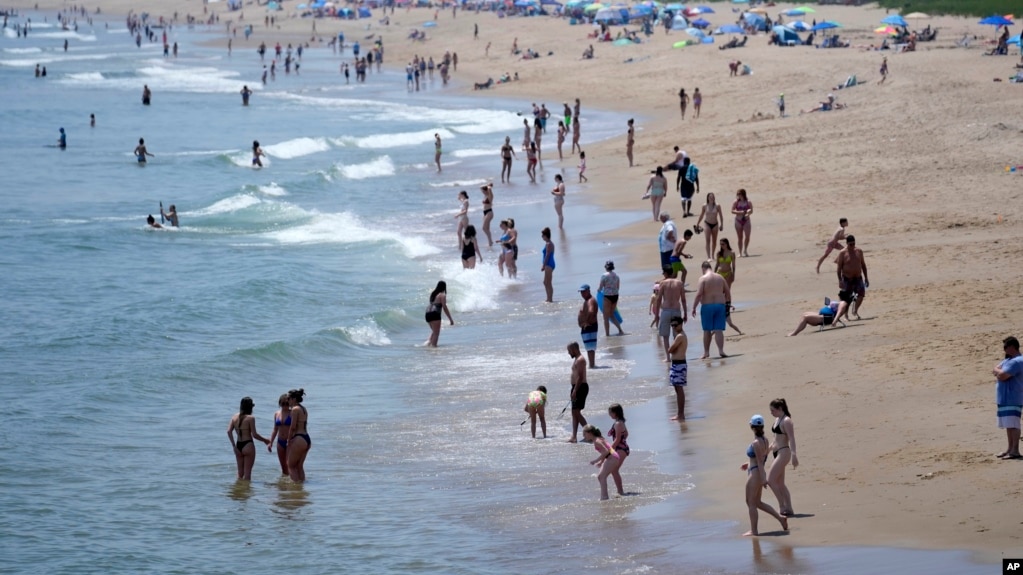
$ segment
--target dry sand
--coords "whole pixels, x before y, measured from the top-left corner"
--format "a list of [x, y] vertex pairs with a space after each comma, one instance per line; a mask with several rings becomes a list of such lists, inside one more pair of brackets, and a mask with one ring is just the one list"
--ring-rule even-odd
[[[714, 462], [695, 477], [703, 517], [736, 520], [745, 531], [744, 474], [737, 470], [750, 435], [746, 422], [753, 412], [766, 414], [773, 397], [787, 397], [796, 424], [801, 466], [787, 473], [797, 513], [813, 516], [791, 520], [790, 545], [852, 544], [970, 549], [992, 559], [1020, 550], [1021, 462], [996, 460], [1006, 436], [995, 426], [993, 366], [1001, 356], [1000, 339], [1019, 330], [1021, 208], [1018, 201], [1023, 175], [1003, 173], [1007, 164], [1022, 164], [1023, 121], [1018, 112], [1023, 86], [991, 81], [1009, 76], [1016, 57], [984, 57], [981, 43], [958, 49], [953, 41], [966, 32], [993, 39], [994, 32], [970, 19], [945, 17], [911, 22], [940, 28], [938, 42], [920, 44], [916, 53], [895, 54], [858, 49], [881, 40], [874, 32], [885, 10], [821, 6], [814, 17], [838, 21], [853, 49], [769, 48], [765, 35], [751, 37], [746, 48], [721, 51], [714, 45], [671, 49], [685, 34], [660, 30], [641, 45], [619, 47], [587, 39], [590, 28], [548, 18], [497, 18], [494, 14], [442, 11], [427, 43], [406, 41], [407, 31], [434, 17], [431, 9], [397, 10], [387, 28], [372, 21], [317, 21], [318, 33], [326, 38], [342, 29], [349, 40], [382, 33], [389, 65], [400, 66], [414, 54], [441, 56], [446, 49], [458, 53], [459, 65], [451, 91], [472, 94], [472, 82], [516, 71], [522, 79], [479, 94], [546, 102], [557, 117], [563, 100], [582, 98], [584, 141], [586, 108], [600, 106], [637, 117], [636, 168], [627, 168], [623, 138], [587, 146], [590, 183], [583, 191], [607, 209], [650, 210], [640, 199], [650, 170], [671, 158], [671, 146], [680, 144], [700, 167], [703, 193], [715, 192], [727, 208], [737, 188], [746, 188], [755, 207], [750, 257], [739, 259], [733, 300], [743, 309], [732, 317], [747, 335], [727, 338], [726, 350], [738, 357], [711, 362], [708, 378], [690, 384], [714, 389], [715, 404], [690, 406], [707, 417], [682, 424], [703, 461]], [[844, 328], [786, 338], [804, 311], [815, 310], [837, 293], [834, 265], [827, 261], [818, 276], [813, 268], [840, 216], [848, 217], [866, 258], [872, 282], [859, 321]], [[234, 39], [235, 58], [259, 44], [309, 38], [310, 19], [285, 19], [280, 30], [264, 30], [262, 9], [248, 4], [243, 13], [256, 29], [251, 40]], [[625, 263], [659, 278], [656, 241], [659, 225], [651, 221], [622, 228], [614, 236], [644, 240], [631, 250]], [[835, 93], [848, 110], [799, 115], [854, 73], [864, 85]], [[682, 87], [705, 94], [701, 119], [680, 121], [676, 93]], [[197, 1], [171, 0], [144, 7], [152, 14], [202, 13]], [[518, 60], [509, 53], [513, 40], [544, 55], [535, 61]], [[729, 78], [727, 63], [736, 58], [752, 66], [753, 76]], [[126, 13], [134, 4], [127, 0], [98, 2], [106, 15]], [[717, 26], [735, 19], [724, 2], [709, 19]], [[785, 92], [790, 118], [776, 118], [775, 98]], [[891, 72], [887, 83], [878, 86], [878, 67], [886, 53]], [[664, 207], [678, 217], [678, 195], [671, 194]], [[593, 42], [597, 58], [583, 62], [580, 53]], [[646, 288], [624, 287], [624, 293], [646, 299]], [[566, 159], [567, 181], [575, 182], [575, 160]], [[735, 230], [727, 223], [722, 236], [735, 240]], [[698, 325], [688, 326], [690, 338], [700, 339]], [[480, 41], [471, 38], [474, 23], [480, 26]], [[702, 254], [701, 236], [689, 252]], [[678, 219], [681, 228], [696, 222]]]

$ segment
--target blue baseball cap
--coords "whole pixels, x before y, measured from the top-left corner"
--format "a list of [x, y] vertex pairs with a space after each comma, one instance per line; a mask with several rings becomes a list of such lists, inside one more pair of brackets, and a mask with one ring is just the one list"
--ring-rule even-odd
[[763, 427], [764, 425], [764, 419], [761, 415], [757, 414], [752, 416], [750, 420], [750, 426]]
[[590, 288], [591, 289], [589, 284], [582, 284], [579, 289], [578, 292], [590, 291]]

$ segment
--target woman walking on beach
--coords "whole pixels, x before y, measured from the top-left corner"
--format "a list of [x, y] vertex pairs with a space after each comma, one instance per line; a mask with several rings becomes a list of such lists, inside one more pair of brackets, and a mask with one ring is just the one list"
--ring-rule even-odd
[[720, 228], [720, 224], [723, 220], [721, 205], [716, 204], [715, 193], [711, 192], [706, 195], [705, 206], [701, 209], [701, 213], [698, 218], [696, 225], [698, 229], [702, 221], [706, 226], [705, 237], [706, 251], [708, 260], [712, 259], [713, 249], [717, 243], [718, 233]]
[[540, 167], [542, 170], [542, 134], [544, 133], [542, 120], [539, 116], [534, 121], [534, 137], [533, 141], [535, 145], [537, 159]]
[[529, 124], [528, 119], [524, 118], [523, 120], [524, 128], [524, 133], [522, 146], [522, 150], [525, 151], [529, 150], [529, 145], [532, 141], [530, 128]]
[[270, 438], [270, 442], [267, 446], [268, 452], [272, 452], [273, 443], [276, 437], [277, 445], [277, 453], [283, 475], [289, 475], [287, 463], [287, 445], [292, 421], [290, 413], [290, 399], [288, 394], [282, 394], [279, 399], [279, 408], [274, 415], [274, 429]]
[[292, 411], [290, 417], [292, 421], [288, 443], [288, 468], [291, 479], [297, 482], [305, 482], [304, 462], [311, 447], [311, 441], [307, 427], [308, 413], [305, 407], [301, 404], [305, 393], [303, 389], [292, 389], [288, 394]]
[[588, 424], [583, 429], [583, 434], [585, 441], [592, 443], [595, 449], [600, 455], [589, 463], [592, 465], [599, 466], [600, 470], [598, 473], [597, 478], [600, 485], [600, 500], [609, 500], [607, 481], [608, 476], [617, 471], [621, 464], [620, 456], [603, 437], [598, 427]]
[[553, 285], [552, 278], [555, 267], [555, 247], [551, 239], [551, 231], [549, 227], [545, 227], [541, 232], [541, 236], [546, 245], [542, 250], [542, 265], [541, 270], [544, 274], [543, 284], [546, 292], [546, 303], [553, 303]]
[[554, 207], [558, 217], [558, 225], [559, 229], [563, 229], [563, 206], [565, 199], [566, 191], [564, 182], [561, 174], [555, 174], [555, 180], [556, 184], [551, 193], [554, 197]]
[[685, 87], [681, 88], [679, 93], [680, 101], [680, 105], [682, 120], [684, 120], [686, 111], [689, 101], [689, 97], [686, 93], [684, 88]]
[[510, 137], [506, 136], [504, 145], [501, 147], [502, 167], [501, 181], [510, 183], [510, 179], [513, 157], [516, 155], [513, 147], [510, 143]]
[[[728, 285], [730, 294], [736, 274], [736, 260], [735, 255], [730, 246], [730, 241], [726, 238], [720, 239], [720, 248], [716, 255], [716, 259], [714, 272], [722, 276], [726, 281]], [[744, 333], [734, 324], [730, 318], [731, 308], [732, 310], [731, 301], [725, 301], [725, 318], [727, 325], [736, 331], [740, 336]]]
[[785, 399], [779, 398], [770, 402], [770, 412], [776, 419], [771, 431], [775, 434], [775, 439], [770, 447], [774, 456], [774, 461], [767, 476], [767, 481], [778, 501], [780, 514], [787, 517], [794, 515], [790, 493], [785, 483], [785, 467], [790, 461], [794, 470], [798, 465], [794, 432], [794, 426]]
[[461, 238], [461, 258], [464, 269], [474, 269], [478, 258], [482, 261], [481, 255], [476, 236], [477, 236], [475, 226], [471, 225], [466, 226], [463, 236]]
[[665, 196], [666, 192], [667, 181], [663, 174], [663, 168], [658, 165], [654, 174], [650, 177], [646, 191], [646, 196], [650, 197], [652, 208], [652, 213], [654, 221], [659, 221], [661, 205]]
[[482, 202], [483, 214], [482, 230], [488, 239], [488, 247], [493, 247], [493, 242], [490, 228], [490, 224], [493, 218], [493, 185], [491, 181], [481, 187], [483, 198]]
[[536, 168], [538, 160], [538, 150], [535, 142], [529, 142], [527, 149], [527, 174], [529, 177], [531, 183], [536, 183]]
[[[435, 133], [435, 163], [437, 168], [437, 172], [440, 174], [441, 170], [442, 140], [438, 133]], [[432, 67], [431, 72], [432, 74]]]
[[238, 480], [250, 481], [256, 455], [253, 439], [269, 444], [269, 439], [259, 435], [256, 429], [256, 419], [252, 414], [254, 403], [251, 397], [242, 397], [240, 404], [240, 411], [231, 418], [227, 431], [228, 438], [232, 445], [236, 459]]
[[748, 201], [746, 189], [738, 189], [736, 196], [736, 200], [732, 206], [731, 213], [735, 215], [735, 227], [737, 234], [737, 248], [741, 256], [748, 257], [748, 246], [750, 239], [751, 227], [751, 223], [750, 219], [753, 209], [752, 203]]
[[508, 276], [513, 279], [517, 277], [517, 266], [516, 262], [518, 249], [517, 244], [517, 232], [514, 228], [514, 220], [510, 218], [500, 221], [500, 228], [504, 233], [498, 240], [502, 245], [502, 254], [500, 257], [499, 270], [503, 276], [503, 269], [506, 267], [508, 271]]
[[625, 424], [624, 412], [622, 406], [616, 402], [608, 407], [608, 414], [614, 422], [608, 431], [608, 437], [611, 441], [611, 448], [619, 454], [620, 462], [617, 468], [610, 472], [619, 495], [624, 496], [625, 494], [620, 473], [621, 468], [630, 453], [630, 448], [627, 442], [628, 435], [628, 430]]
[[451, 325], [455, 324], [446, 303], [446, 282], [440, 280], [430, 295], [429, 304], [425, 314], [425, 320], [429, 325], [431, 329], [431, 334], [425, 345], [429, 347], [437, 347], [441, 326], [442, 317], [441, 312], [447, 315]]
[[768, 443], [764, 435], [764, 418], [760, 415], [754, 415], [749, 422], [750, 427], [754, 434], [754, 441], [747, 447], [746, 454], [748, 462], [742, 464], [740, 468], [747, 471], [748, 475], [745, 491], [745, 496], [749, 514], [751, 529], [742, 536], [759, 536], [758, 523], [759, 515], [758, 510], [763, 510], [779, 521], [784, 531], [788, 531], [787, 519], [774, 510], [770, 505], [762, 502], [762, 494], [766, 481], [765, 465], [768, 453]]
[[460, 247], [462, 244], [462, 238], [464, 230], [469, 224], [468, 211], [469, 213], [469, 198], [467, 192], [463, 190], [459, 192], [458, 197], [460, 204], [460, 211], [453, 217], [458, 220], [458, 224], [456, 233]]
[[694, 112], [693, 119], [699, 119], [702, 102], [702, 95], [699, 88], [695, 88], [692, 99], [694, 108]]
[[598, 287], [598, 291], [603, 293], [602, 311], [606, 337], [610, 337], [609, 328], [612, 322], [618, 330], [618, 335], [625, 335], [620, 323], [615, 316], [617, 305], [619, 299], [620, 279], [618, 275], [614, 272], [615, 266], [613, 260], [608, 260], [605, 264], [605, 268], [606, 272], [601, 277]]
[[564, 122], [565, 121], [559, 121], [558, 125], [557, 140], [557, 147], [559, 155], [559, 160], [563, 160], [562, 146], [566, 138], [567, 132], [568, 130]]

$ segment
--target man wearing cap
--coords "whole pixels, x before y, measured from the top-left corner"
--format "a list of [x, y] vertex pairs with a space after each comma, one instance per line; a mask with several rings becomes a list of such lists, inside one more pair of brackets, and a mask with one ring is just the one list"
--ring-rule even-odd
[[666, 355], [666, 361], [670, 361], [670, 351], [671, 321], [676, 317], [685, 317], [688, 311], [684, 293], [684, 285], [682, 281], [672, 277], [673, 271], [665, 267], [663, 271], [664, 278], [659, 284], [659, 288], [655, 303], [655, 309], [660, 309], [659, 316], [658, 332], [661, 337]]
[[583, 299], [583, 303], [578, 315], [578, 324], [581, 330], [581, 337], [588, 359], [590, 368], [595, 368], [595, 353], [599, 328], [598, 327], [597, 318], [598, 308], [596, 300], [591, 294], [589, 284], [584, 284], [578, 289]]
[[[671, 258], [677, 239], [677, 227], [667, 212], [661, 212], [659, 218], [663, 225], [659, 233], [659, 245], [661, 268], [671, 270]], [[670, 277], [674, 277], [674, 272], [672, 272]]]
[[862, 250], [856, 247], [856, 240], [852, 234], [845, 237], [847, 246], [839, 254], [836, 261], [837, 265], [837, 274], [839, 285], [839, 296], [841, 300], [851, 304], [855, 296], [855, 306], [850, 308], [856, 319], [861, 319], [858, 312], [864, 298], [866, 289], [869, 285], [869, 277]]
[[712, 267], [710, 261], [704, 261], [701, 266], [703, 275], [698, 281], [692, 316], [696, 318], [697, 308], [702, 304], [700, 311], [702, 328], [704, 332], [703, 337], [704, 354], [701, 359], [709, 359], [710, 342], [713, 334], [721, 358], [729, 357], [723, 352], [724, 333], [726, 326], [726, 302], [731, 300], [729, 287], [725, 279], [712, 271]]
[[1007, 450], [996, 456], [1001, 459], [1023, 459], [1019, 449], [1019, 445], [1021, 434], [1021, 412], [1023, 412], [1023, 357], [1020, 353], [1019, 342], [1016, 337], [1011, 336], [1002, 341], [1005, 357], [992, 371], [996, 379], [996, 396], [998, 427], [1006, 430], [1008, 442]]

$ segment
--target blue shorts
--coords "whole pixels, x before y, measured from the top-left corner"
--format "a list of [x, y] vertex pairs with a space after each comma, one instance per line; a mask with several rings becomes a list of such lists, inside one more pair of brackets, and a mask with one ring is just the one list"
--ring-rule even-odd
[[599, 327], [598, 329], [598, 324], [592, 324], [581, 328], [581, 336], [585, 351], [595, 351], [596, 349]]
[[703, 304], [701, 308], [701, 323], [703, 331], [724, 331], [726, 327], [726, 304]]
[[671, 364], [669, 376], [669, 383], [673, 386], [685, 387], [687, 384], [687, 371], [688, 367], [685, 360], [673, 360]]

